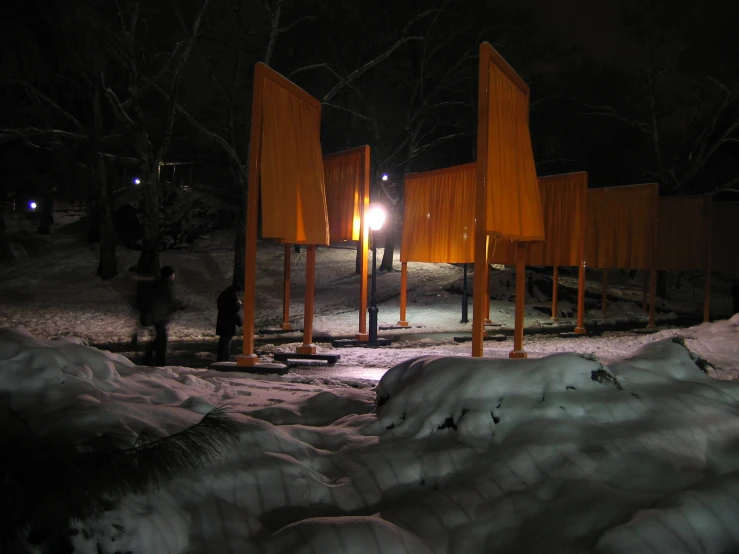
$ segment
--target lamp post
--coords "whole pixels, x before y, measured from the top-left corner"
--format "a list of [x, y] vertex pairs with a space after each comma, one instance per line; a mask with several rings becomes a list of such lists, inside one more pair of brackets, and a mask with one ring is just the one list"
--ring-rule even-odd
[[385, 211], [381, 206], [375, 205], [370, 208], [368, 215], [368, 224], [371, 231], [372, 253], [373, 258], [372, 265], [371, 296], [371, 301], [369, 309], [369, 345], [373, 346], [377, 346], [378, 318], [377, 320], [378, 310], [376, 300], [376, 274], [377, 270], [376, 259], [376, 247], [375, 232], [381, 229], [386, 217]]

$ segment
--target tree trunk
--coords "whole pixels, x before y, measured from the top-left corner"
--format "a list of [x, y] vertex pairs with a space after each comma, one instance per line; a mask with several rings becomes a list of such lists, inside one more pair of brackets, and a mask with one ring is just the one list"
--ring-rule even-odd
[[152, 166], [153, 158], [150, 153], [149, 135], [141, 121], [136, 133], [135, 139], [135, 148], [141, 161], [139, 165], [141, 184], [143, 191], [143, 205], [140, 213], [142, 221], [142, 248], [139, 260], [139, 270], [143, 266], [155, 274], [159, 274], [159, 243], [160, 229], [159, 184], [157, 178], [157, 168]]
[[667, 271], [657, 271], [657, 296], [664, 299], [669, 299], [669, 296], [667, 286]]
[[102, 123], [101, 86], [98, 82], [93, 98], [93, 124], [91, 138], [92, 153], [94, 157], [91, 173], [92, 180], [91, 185], [95, 193], [96, 212], [95, 217], [100, 245], [99, 262], [96, 274], [103, 279], [114, 278], [118, 273], [116, 250], [116, 238], [113, 220], [113, 210], [108, 181], [107, 169], [105, 160], [100, 153], [100, 138], [102, 134]]
[[236, 185], [237, 192], [241, 209], [237, 211], [237, 215], [235, 223], [234, 251], [233, 272], [232, 284], [239, 284], [243, 287], [245, 279], [245, 257], [246, 253], [245, 248], [246, 236], [245, 231], [246, 227], [247, 195], [247, 183], [242, 180], [239, 168], [233, 166], [232, 161], [231, 170], [232, 176]]
[[95, 184], [98, 197], [97, 203], [99, 212], [100, 250], [99, 263], [97, 273], [104, 280], [116, 277], [118, 273], [116, 250], [116, 239], [113, 222], [113, 213], [107, 178], [107, 169], [103, 157], [98, 155], [97, 167], [94, 172]]
[[395, 222], [396, 219], [392, 213], [388, 213], [387, 229], [385, 239], [385, 246], [382, 261], [379, 270], [382, 271], [393, 271], [393, 264], [395, 244], [396, 235]]

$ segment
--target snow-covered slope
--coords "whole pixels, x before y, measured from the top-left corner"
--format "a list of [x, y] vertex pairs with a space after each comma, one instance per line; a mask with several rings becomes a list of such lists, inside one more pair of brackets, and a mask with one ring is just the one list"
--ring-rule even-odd
[[[69, 339], [45, 341], [18, 330], [0, 331], [0, 397], [39, 437], [70, 428], [81, 438], [117, 431], [133, 442], [142, 430], [167, 435], [197, 421], [212, 408], [226, 403], [236, 423], [240, 441], [203, 469], [183, 471], [157, 491], [124, 498], [100, 520], [74, 524], [73, 542], [77, 553], [292, 553], [623, 552], [726, 553], [739, 549], [735, 520], [739, 517], [739, 383], [711, 378], [712, 370], [675, 339], [656, 340], [612, 363], [566, 353], [525, 360], [424, 357], [407, 360], [387, 372], [375, 390], [334, 384], [298, 384], [294, 375], [266, 381], [180, 368], [149, 369]], [[714, 335], [711, 349], [736, 338], [737, 320], [702, 328], [699, 336]]]

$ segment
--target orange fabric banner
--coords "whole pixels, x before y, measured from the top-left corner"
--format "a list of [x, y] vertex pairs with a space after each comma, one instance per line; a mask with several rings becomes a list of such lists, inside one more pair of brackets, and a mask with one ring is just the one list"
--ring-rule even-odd
[[328, 155], [323, 158], [323, 165], [330, 236], [332, 242], [359, 240], [363, 200], [365, 188], [370, 186], [366, 183], [365, 166], [365, 158], [369, 156], [369, 146], [356, 148]]
[[586, 261], [588, 267], [600, 269], [635, 269], [642, 270], [653, 269], [656, 261], [654, 256], [657, 237], [658, 195], [658, 184], [647, 184], [607, 188], [592, 189], [588, 191], [586, 237], [585, 243]]
[[516, 265], [517, 249], [516, 242], [509, 239], [490, 237], [488, 244], [488, 264]]
[[486, 145], [483, 160], [478, 150], [478, 179], [483, 179], [485, 184], [485, 196], [484, 201], [486, 205], [485, 230], [487, 234], [523, 241], [541, 241], [545, 236], [541, 202], [534, 161], [529, 128], [529, 87], [488, 43], [482, 43], [480, 54], [487, 62], [487, 75], [480, 74], [480, 87], [487, 86], [486, 105], [479, 107], [478, 140]]
[[470, 263], [474, 261], [474, 237], [476, 169], [474, 163], [421, 173], [410, 174], [405, 177], [405, 194], [403, 232], [400, 258], [402, 262], [459, 263]]
[[274, 238], [292, 244], [329, 244], [329, 230], [320, 139], [321, 104], [304, 91], [277, 73], [265, 67], [264, 73], [261, 169], [262, 235], [266, 238]]
[[712, 250], [711, 267], [716, 270], [723, 272], [735, 278], [739, 277], [739, 254], [737, 256], [739, 240], [739, 202], [713, 202], [711, 206], [711, 215], [712, 229], [711, 234]]
[[688, 271], [705, 269], [708, 264], [710, 229], [711, 222], [710, 213], [712, 197], [708, 194], [699, 196], [686, 196], [664, 197], [659, 199], [659, 210], [657, 252], [657, 270]]
[[[538, 183], [541, 199], [546, 240], [542, 242], [532, 242], [527, 251], [527, 265], [540, 266], [579, 266], [581, 259], [581, 242], [584, 238], [584, 229], [587, 200], [587, 172], [572, 173], [540, 177]], [[501, 239], [495, 240], [491, 236], [488, 252], [489, 263], [512, 265], [515, 263], [516, 248], [512, 241]]]

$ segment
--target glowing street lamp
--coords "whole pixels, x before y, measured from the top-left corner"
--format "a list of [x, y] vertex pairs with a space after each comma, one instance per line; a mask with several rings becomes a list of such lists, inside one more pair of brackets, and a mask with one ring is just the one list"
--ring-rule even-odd
[[382, 180], [385, 181], [389, 180], [388, 179], [388, 175], [387, 174], [383, 174], [382, 176]]
[[36, 210], [37, 206], [37, 203], [33, 201], [29, 202], [29, 208], [32, 210]]
[[374, 232], [381, 230], [386, 218], [386, 214], [385, 209], [378, 205], [373, 205], [368, 212], [368, 224], [370, 229], [373, 233], [371, 237], [373, 258], [372, 267], [371, 296], [371, 304], [369, 310], [369, 345], [374, 346], [378, 345], [377, 337], [378, 327], [378, 310], [376, 302], [376, 277], [377, 269], [376, 242]]
[[142, 181], [138, 178], [134, 178], [133, 180], [133, 184], [135, 185], [139, 185], [141, 182]]

